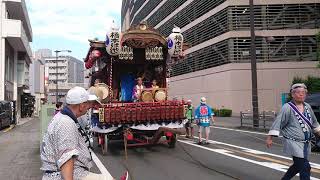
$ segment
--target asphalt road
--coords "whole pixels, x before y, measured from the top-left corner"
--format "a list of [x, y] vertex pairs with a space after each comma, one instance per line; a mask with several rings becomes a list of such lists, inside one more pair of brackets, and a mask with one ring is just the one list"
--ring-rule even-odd
[[[178, 137], [176, 148], [170, 149], [165, 145], [160, 145], [144, 148], [130, 148], [128, 151], [128, 159], [125, 161], [124, 150], [120, 143], [112, 143], [108, 154], [103, 156], [100, 149], [95, 149], [95, 154], [98, 158], [94, 158], [97, 166], [90, 170], [97, 173], [109, 171], [113, 177], [120, 177], [127, 169], [130, 174], [130, 180], [206, 180], [218, 179], [220, 180], [237, 179], [261, 180], [280, 179], [292, 162], [290, 158], [283, 156], [282, 151], [282, 147], [280, 139], [275, 139], [275, 143], [272, 149], [267, 149], [264, 143], [266, 135], [262, 133], [248, 132], [239, 130], [216, 127], [211, 129], [210, 145], [206, 146], [200, 146], [196, 144], [196, 140], [191, 140], [184, 137]], [[39, 120], [35, 119], [6, 132], [0, 131], [0, 151], [1, 155], [0, 168], [0, 179], [41, 179], [39, 151]], [[312, 179], [320, 179], [320, 154], [312, 154], [310, 158], [312, 165]]]
[[[124, 150], [119, 143], [113, 143], [109, 146], [110, 150], [107, 155], [103, 156], [100, 149], [94, 150], [97, 156], [109, 172], [113, 177], [119, 177], [125, 170], [129, 171], [132, 180], [181, 180], [195, 180], [199, 179], [203, 180], [222, 179], [220, 180], [235, 179], [265, 180], [276, 179], [280, 179], [293, 161], [283, 155], [281, 141], [280, 139], [275, 139], [275, 143], [272, 149], [267, 149], [264, 144], [266, 135], [262, 133], [252, 133], [248, 132], [216, 127], [211, 129], [211, 144], [207, 146], [200, 146], [196, 144], [196, 140], [191, 140], [184, 137], [179, 137], [178, 142], [175, 149], [169, 149], [166, 145], [161, 145], [145, 148], [130, 148], [128, 151], [128, 160], [125, 161]], [[310, 160], [313, 162], [312, 175], [314, 179], [320, 178], [320, 162], [319, 155], [312, 154]]]

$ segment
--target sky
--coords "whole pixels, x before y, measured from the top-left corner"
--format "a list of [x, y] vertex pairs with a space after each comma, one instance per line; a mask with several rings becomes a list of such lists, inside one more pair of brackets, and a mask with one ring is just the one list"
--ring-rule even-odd
[[121, 6], [122, 0], [26, 0], [28, 11], [33, 33], [33, 38], [32, 47], [33, 51], [40, 49], [62, 50], [69, 49], [73, 52], [69, 54], [81, 60], [85, 57], [88, 51], [89, 47], [88, 39], [94, 39], [96, 36], [100, 40], [105, 40], [105, 35], [110, 30], [110, 26], [114, 20], [116, 24], [120, 28], [121, 18]]

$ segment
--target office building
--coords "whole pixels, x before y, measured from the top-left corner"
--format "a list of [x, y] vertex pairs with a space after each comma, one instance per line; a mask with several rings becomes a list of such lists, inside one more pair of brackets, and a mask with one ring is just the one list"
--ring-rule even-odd
[[[244, 110], [252, 109], [251, 96], [250, 37], [250, 9], [248, 0], [133, 0], [124, 0], [122, 6], [122, 30], [126, 30], [132, 25], [145, 21], [166, 37], [170, 34], [174, 26], [180, 27], [186, 42], [192, 47], [185, 51], [186, 56], [184, 61], [178, 63], [173, 66], [170, 82], [170, 96], [177, 96], [192, 100], [197, 105], [201, 96], [207, 97], [209, 104], [217, 108], [223, 107], [232, 109], [235, 115]], [[260, 111], [267, 110], [278, 111], [282, 104], [283, 94], [288, 92], [291, 83], [294, 77], [320, 76], [317, 66], [316, 53], [317, 49], [316, 35], [320, 30], [320, 1], [310, 0], [272, 0], [264, 1], [254, 0], [254, 12], [258, 77], [259, 107]]]

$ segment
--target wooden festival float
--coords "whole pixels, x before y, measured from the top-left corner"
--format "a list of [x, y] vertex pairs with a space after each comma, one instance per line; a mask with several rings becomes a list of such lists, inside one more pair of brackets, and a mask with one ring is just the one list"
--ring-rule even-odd
[[[103, 153], [107, 152], [109, 142], [113, 140], [123, 140], [125, 148], [130, 147], [152, 145], [162, 143], [167, 144], [169, 148], [174, 148], [176, 143], [176, 135], [184, 133], [180, 129], [185, 125], [185, 106], [184, 102], [176, 100], [169, 100], [168, 96], [170, 72], [172, 63], [183, 59], [183, 51], [188, 47], [183, 42], [183, 38], [179, 28], [174, 28], [173, 32], [168, 38], [164, 38], [154, 29], [145, 23], [142, 23], [122, 33], [119, 32], [117, 28], [111, 28], [111, 32], [107, 34], [106, 41], [90, 40], [90, 48], [85, 61], [85, 67], [91, 71], [89, 77], [91, 86], [89, 92], [96, 94], [99, 98], [102, 104], [96, 106], [93, 111], [92, 120], [94, 126], [91, 130], [97, 138], [97, 142], [102, 148]], [[133, 101], [132, 96], [137, 77], [142, 77], [145, 87], [141, 92], [139, 98]], [[158, 88], [152, 88], [151, 83], [153, 79], [158, 82]]]

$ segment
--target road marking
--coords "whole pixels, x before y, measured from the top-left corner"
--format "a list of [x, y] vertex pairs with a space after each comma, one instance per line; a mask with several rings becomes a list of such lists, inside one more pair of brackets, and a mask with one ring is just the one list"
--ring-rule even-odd
[[[177, 140], [180, 142], [203, 149], [213, 152], [214, 152], [230, 157], [241, 160], [255, 164], [272, 169], [283, 172], [286, 172], [289, 167], [284, 165], [271, 162], [261, 162], [238, 156], [233, 154], [229, 154], [224, 151], [221, 151], [221, 149], [213, 149], [206, 147], [195, 144], [194, 143], [182, 140]], [[313, 177], [310, 178], [313, 180], [320, 180], [320, 179]]]
[[[235, 150], [228, 148], [223, 148], [225, 149], [232, 152], [232, 151], [237, 153], [242, 154], [253, 157], [259, 159], [261, 159], [266, 161], [270, 161], [270, 162], [282, 165], [291, 166], [291, 163], [286, 162], [281, 160], [274, 159], [269, 157], [265, 157], [260, 155], [247, 152], [236, 150]], [[316, 168], [313, 167], [311, 170], [311, 172], [320, 173], [320, 170]], [[222, 148], [224, 147], [219, 147]], [[254, 152], [253, 150], [252, 152]]]
[[99, 159], [96, 155], [92, 150], [90, 150], [92, 157], [92, 158], [94, 162], [97, 166], [101, 173], [102, 174], [108, 177], [110, 178], [108, 179], [113, 179], [110, 173], [109, 172]]
[[[288, 160], [292, 160], [292, 158], [287, 157], [279, 155], [266, 152], [261, 151], [248, 148], [235, 145], [230, 144], [217, 141], [209, 140], [210, 143], [219, 144], [227, 146], [236, 148], [244, 150], [251, 151], [254, 153], [252, 154], [259, 153], [265, 153], [263, 154], [279, 158], [287, 159]], [[320, 164], [318, 164], [310, 162], [310, 164], [313, 168], [320, 169]], [[197, 138], [199, 137], [195, 136], [193, 137]]]
[[11, 126], [3, 130], [4, 134], [5, 133], [13, 129], [14, 127], [14, 125], [9, 125]]
[[228, 130], [238, 132], [248, 133], [251, 134], [255, 134], [267, 136], [268, 134], [267, 133], [263, 133], [250, 131], [235, 129], [222, 127], [212, 126], [209, 127], [216, 129]]

